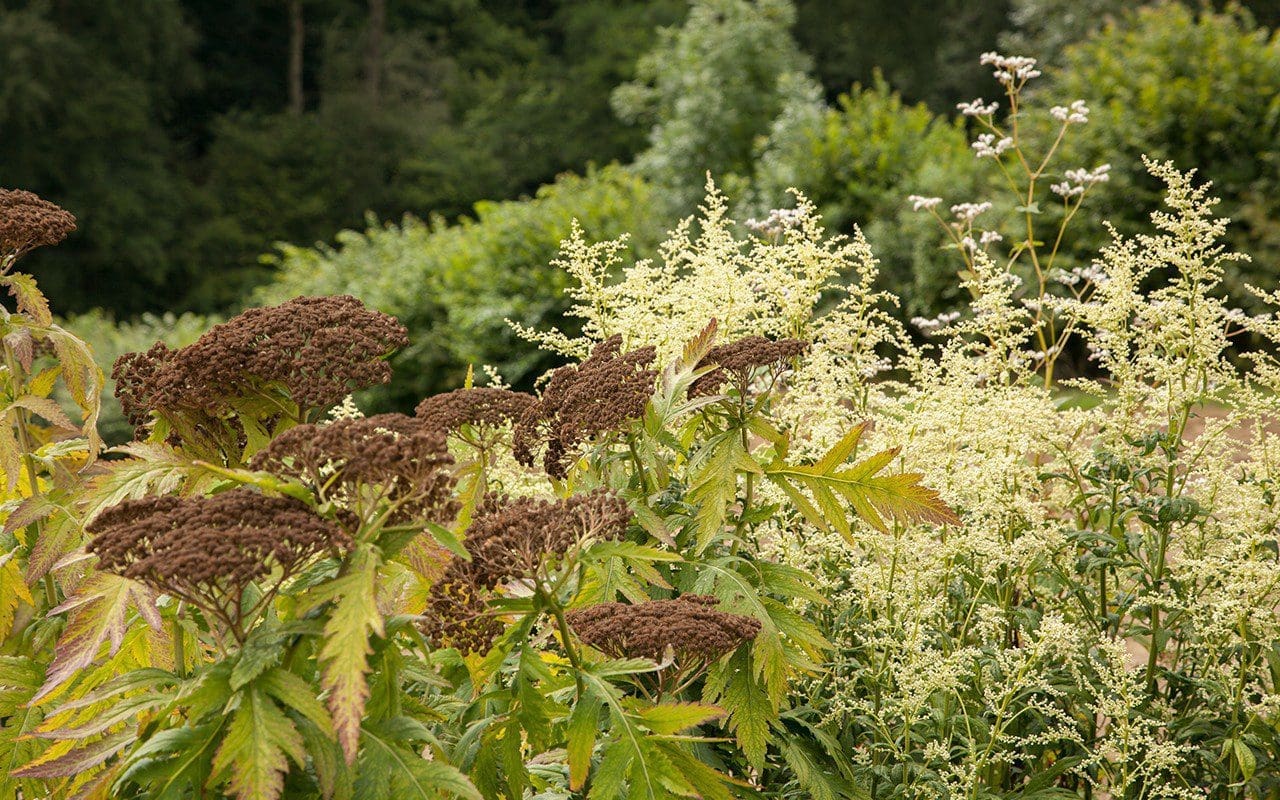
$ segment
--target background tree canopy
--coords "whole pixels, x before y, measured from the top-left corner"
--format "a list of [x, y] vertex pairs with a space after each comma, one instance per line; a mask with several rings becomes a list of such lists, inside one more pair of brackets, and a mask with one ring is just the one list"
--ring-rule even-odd
[[[708, 170], [744, 217], [791, 204], [790, 186], [810, 196], [835, 231], [862, 227], [882, 264], [882, 282], [903, 298], [903, 316], [944, 312], [961, 298], [940, 233], [904, 201], [911, 192], [966, 202], [990, 179], [968, 147], [974, 131], [955, 105], [998, 89], [976, 56], [997, 47], [1041, 58], [1046, 94], [1084, 98], [1094, 110], [1093, 122], [1065, 155], [1085, 166], [1107, 153], [1115, 178], [1092, 199], [1123, 231], [1141, 223], [1157, 201], [1157, 188], [1137, 165], [1140, 152], [1199, 168], [1237, 219], [1233, 242], [1256, 260], [1228, 278], [1227, 287], [1275, 275], [1280, 164], [1280, 2], [1233, 4], [1051, 0], [692, 0], [0, 0], [0, 184], [34, 190], [76, 213], [82, 229], [62, 247], [35, 255], [29, 265], [63, 313], [96, 312], [100, 354], [119, 352], [138, 327], [112, 328], [149, 311], [224, 316], [257, 301], [343, 289], [408, 322], [414, 342], [399, 358], [413, 366], [410, 394], [457, 386], [469, 363], [495, 363], [518, 384], [527, 386], [550, 362], [513, 338], [503, 319], [558, 320], [567, 306], [550, 263], [575, 217], [597, 238], [635, 230], [634, 255], [643, 258], [679, 218], [696, 210]], [[1097, 229], [1071, 243], [1071, 257], [1085, 262], [1104, 239]], [[141, 323], [162, 334], [164, 315]]]

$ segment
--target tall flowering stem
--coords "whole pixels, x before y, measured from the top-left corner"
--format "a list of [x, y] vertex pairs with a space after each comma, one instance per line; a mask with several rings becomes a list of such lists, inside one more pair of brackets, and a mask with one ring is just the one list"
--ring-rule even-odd
[[[1049, 191], [1061, 201], [1061, 217], [1048, 240], [1038, 238], [1036, 218], [1043, 214], [1039, 204], [1044, 182], [1050, 179], [1054, 158], [1071, 128], [1088, 123], [1090, 110], [1082, 100], [1050, 108], [1048, 114], [1057, 123], [1057, 131], [1048, 149], [1038, 156], [1029, 150], [1023, 116], [1029, 112], [1026, 95], [1027, 83], [1041, 75], [1035, 59], [988, 52], [981, 57], [981, 64], [993, 66], [993, 75], [1002, 88], [1008, 112], [998, 117], [1000, 103], [978, 99], [956, 106], [962, 115], [973, 120], [981, 131], [971, 145], [976, 158], [993, 161], [1015, 205], [1013, 211], [1018, 217], [1018, 239], [1011, 241], [1002, 257], [993, 248], [1005, 238], [995, 227], [983, 227], [977, 219], [994, 208], [991, 202], [967, 202], [950, 205], [951, 219], [940, 214], [941, 198], [913, 195], [908, 198], [916, 211], [926, 211], [935, 218], [959, 252], [969, 274], [974, 274], [979, 251], [1003, 260], [1003, 268], [1011, 273], [1024, 263], [1035, 283], [1022, 301], [1032, 317], [1032, 328], [1037, 349], [1024, 355], [1031, 360], [1047, 386], [1052, 385], [1056, 363], [1076, 327], [1076, 321], [1053, 313], [1053, 293], [1059, 285], [1077, 302], [1088, 298], [1096, 275], [1086, 267], [1063, 271], [1055, 268], [1065, 235], [1091, 187], [1109, 179], [1109, 165], [1064, 170], [1061, 180], [1050, 184]], [[933, 320], [919, 320], [927, 333]], [[1047, 252], [1044, 243], [1053, 241]]]

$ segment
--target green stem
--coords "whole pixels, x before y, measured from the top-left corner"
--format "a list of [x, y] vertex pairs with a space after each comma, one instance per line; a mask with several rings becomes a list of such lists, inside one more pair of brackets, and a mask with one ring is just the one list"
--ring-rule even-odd
[[[29, 420], [25, 409], [15, 409], [17, 417], [17, 436], [19, 445], [22, 451], [22, 459], [27, 475], [31, 497], [35, 497], [41, 494], [33, 455], [34, 447], [28, 429]], [[5, 363], [8, 368], [12, 394], [16, 398], [22, 389], [23, 374], [10, 345], [6, 341], [3, 346]], [[51, 574], [46, 573], [42, 580], [45, 598], [48, 608], [52, 608], [58, 605], [57, 588]], [[30, 544], [42, 538], [44, 533], [43, 520], [37, 520], [27, 529], [35, 534], [35, 538]]]
[[173, 634], [173, 657], [175, 673], [179, 678], [185, 679], [187, 675], [185, 653], [185, 631], [181, 623], [186, 605], [185, 601], [179, 601], [175, 612]]

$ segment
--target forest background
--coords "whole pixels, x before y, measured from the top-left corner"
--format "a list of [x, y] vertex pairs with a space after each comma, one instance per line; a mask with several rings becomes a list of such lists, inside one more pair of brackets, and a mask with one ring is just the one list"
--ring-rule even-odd
[[[506, 318], [531, 326], [565, 325], [564, 276], [550, 264], [576, 218], [591, 239], [632, 231], [635, 252], [645, 256], [681, 217], [694, 212], [709, 170], [744, 218], [790, 204], [789, 186], [807, 193], [835, 233], [862, 226], [882, 263], [883, 282], [904, 298], [903, 317], [948, 311], [959, 290], [942, 235], [908, 205], [906, 195], [978, 196], [989, 174], [976, 165], [959, 104], [994, 89], [976, 55], [997, 48], [1041, 59], [1046, 96], [1083, 98], [1094, 110], [1093, 124], [1069, 146], [1066, 161], [1111, 160], [1113, 180], [1097, 188], [1091, 203], [1123, 231], [1138, 229], [1158, 202], [1159, 185], [1139, 167], [1140, 153], [1195, 168], [1222, 194], [1237, 246], [1255, 258], [1227, 287], [1247, 279], [1272, 287], [1280, 236], [1280, 2], [1162, 3], [1144, 7], [1122, 0], [712, 0], [487, 2], [468, 0], [0, 0], [0, 184], [31, 189], [75, 213], [81, 228], [64, 246], [38, 253], [28, 263], [56, 309], [73, 316], [104, 364], [159, 337], [184, 345], [217, 320], [252, 305], [302, 294], [350, 292], [407, 323], [413, 343], [399, 358], [402, 397], [374, 396], [370, 402], [383, 408], [460, 384], [468, 364], [494, 363], [516, 386], [525, 386], [555, 362], [513, 336]], [[1104, 238], [1086, 222], [1074, 246], [1082, 261]], [[103, 417], [109, 439], [129, 435], [117, 414]]]

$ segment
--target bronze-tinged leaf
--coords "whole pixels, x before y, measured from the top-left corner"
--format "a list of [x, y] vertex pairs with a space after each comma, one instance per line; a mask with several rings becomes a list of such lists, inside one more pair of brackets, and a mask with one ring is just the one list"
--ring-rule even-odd
[[50, 779], [75, 776], [104, 762], [136, 740], [136, 730], [128, 729], [107, 736], [90, 744], [73, 749], [62, 755], [52, 758], [39, 758], [35, 761], [14, 771], [13, 776], [21, 778]]
[[712, 318], [700, 333], [685, 344], [680, 361], [681, 368], [690, 369], [699, 364], [712, 347], [716, 338], [718, 330], [718, 319]]
[[3, 341], [5, 346], [17, 359], [25, 371], [29, 372], [34, 358], [34, 341], [30, 331], [23, 328], [19, 328], [4, 336]]
[[229, 786], [239, 800], [276, 800], [281, 796], [290, 758], [297, 764], [303, 764], [306, 756], [304, 742], [293, 723], [276, 704], [252, 686], [248, 691], [244, 692], [213, 762], [215, 777], [229, 775]]
[[378, 571], [381, 561], [375, 547], [365, 544], [351, 556], [351, 569], [347, 574], [311, 590], [306, 606], [315, 607], [325, 603], [333, 604], [324, 628], [325, 639], [319, 654], [322, 665], [322, 686], [328, 693], [328, 703], [338, 740], [348, 764], [354, 763], [359, 747], [361, 725], [370, 691], [366, 677], [371, 650], [369, 635], [383, 636], [384, 622], [376, 600]]
[[24, 273], [13, 273], [0, 279], [17, 301], [18, 311], [27, 315], [36, 325], [47, 326], [53, 324], [53, 319], [50, 307], [46, 298], [40, 290], [34, 277]]
[[134, 607], [153, 628], [161, 626], [152, 593], [140, 583], [109, 573], [99, 572], [93, 574], [78, 587], [74, 595], [48, 614], [69, 613], [67, 624], [55, 647], [54, 656], [43, 684], [31, 701], [33, 705], [49, 697], [79, 672], [95, 662], [102, 647], [106, 644], [108, 655], [114, 655], [118, 650], [128, 628], [128, 612]]
[[77, 430], [77, 426], [71, 420], [57, 402], [49, 398], [38, 397], [33, 395], [25, 395], [12, 400], [11, 407], [24, 409], [33, 413], [52, 423], [57, 427], [72, 431]]

